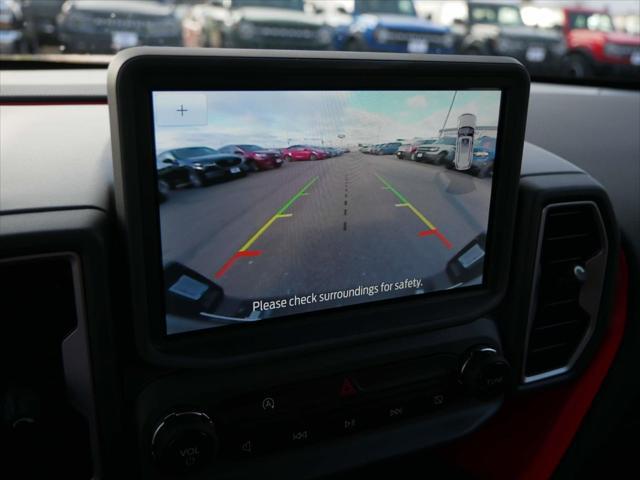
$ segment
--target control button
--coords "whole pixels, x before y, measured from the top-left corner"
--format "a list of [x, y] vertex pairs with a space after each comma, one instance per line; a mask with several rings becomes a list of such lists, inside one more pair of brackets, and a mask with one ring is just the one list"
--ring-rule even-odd
[[283, 414], [292, 409], [297, 404], [296, 399], [287, 397], [283, 395], [270, 392], [263, 392], [265, 393], [254, 394], [234, 399], [217, 407], [220, 422], [228, 424], [234, 424], [238, 422], [253, 420], [259, 421], [273, 418], [278, 415]]
[[311, 422], [295, 421], [291, 422], [287, 422], [281, 426], [281, 438], [285, 446], [291, 447], [304, 445], [316, 440], [320, 437], [319, 432], [312, 424]]
[[467, 354], [462, 364], [460, 371], [460, 380], [466, 390], [480, 398], [484, 398], [502, 395], [509, 388], [511, 381], [511, 369], [509, 364], [502, 356], [498, 354], [495, 348], [489, 347], [476, 347]]
[[274, 398], [269, 396], [266, 396], [262, 401], [262, 407], [263, 411], [275, 411], [276, 403]]
[[266, 452], [277, 447], [265, 437], [267, 429], [265, 431], [251, 430], [237, 431], [231, 432], [227, 435], [223, 434], [222, 438], [221, 455], [236, 458], [249, 458]]
[[364, 410], [363, 414], [367, 422], [372, 426], [381, 425], [402, 420], [411, 416], [417, 415], [417, 403], [404, 400], [390, 400], [390, 401], [367, 406]]
[[218, 442], [212, 422], [206, 414], [199, 412], [181, 412], [170, 414], [159, 422], [153, 434], [151, 441], [153, 456], [160, 468], [169, 472], [184, 474], [199, 471], [212, 463], [217, 452]]
[[442, 409], [447, 407], [451, 401], [451, 397], [449, 393], [446, 389], [437, 389], [429, 392], [423, 397], [419, 399], [423, 404], [423, 409], [428, 411], [432, 411]]
[[339, 396], [343, 398], [355, 396], [358, 393], [356, 389], [351, 380], [347, 377], [345, 377], [340, 388], [339, 392]]
[[328, 414], [326, 417], [322, 418], [318, 421], [318, 428], [329, 436], [337, 436], [349, 434], [362, 430], [370, 425], [369, 419], [367, 417], [362, 411], [341, 410], [336, 412]]

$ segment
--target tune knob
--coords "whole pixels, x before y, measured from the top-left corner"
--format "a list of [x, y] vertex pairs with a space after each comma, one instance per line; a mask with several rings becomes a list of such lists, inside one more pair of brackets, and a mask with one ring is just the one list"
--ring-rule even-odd
[[218, 448], [218, 441], [213, 422], [205, 413], [193, 411], [185, 411], [169, 414], [160, 421], [154, 430], [151, 441], [152, 451], [155, 462], [162, 472], [185, 475], [202, 470], [213, 462]]
[[466, 390], [480, 398], [484, 398], [498, 396], [504, 393], [509, 387], [511, 380], [511, 369], [509, 363], [492, 347], [481, 346], [474, 348], [468, 352], [464, 358], [460, 371], [460, 380]]

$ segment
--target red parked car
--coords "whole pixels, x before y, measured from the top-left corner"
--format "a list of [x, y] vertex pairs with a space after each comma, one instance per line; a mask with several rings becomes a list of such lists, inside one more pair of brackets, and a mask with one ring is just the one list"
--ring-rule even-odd
[[245, 163], [250, 170], [254, 171], [278, 168], [282, 165], [282, 158], [281, 154], [278, 150], [261, 148], [259, 145], [246, 144], [240, 145], [226, 145], [219, 149], [220, 152], [229, 153], [242, 156], [245, 160]]
[[330, 157], [329, 156], [328, 152], [318, 147], [307, 145], [294, 145], [282, 150], [283, 156], [290, 161], [323, 160]]
[[640, 37], [622, 32], [616, 32], [610, 15], [604, 10], [585, 8], [565, 8], [563, 30], [568, 50], [568, 67], [571, 75], [580, 78], [612, 74], [640, 76]]

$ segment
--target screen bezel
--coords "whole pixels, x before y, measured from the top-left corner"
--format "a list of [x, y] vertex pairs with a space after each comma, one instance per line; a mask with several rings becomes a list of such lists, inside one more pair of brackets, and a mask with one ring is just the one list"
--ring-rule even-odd
[[[153, 363], [184, 366], [232, 364], [348, 344], [373, 341], [383, 336], [399, 335], [466, 322], [485, 314], [498, 305], [506, 289], [529, 89], [529, 78], [523, 66], [513, 59], [422, 55], [397, 55], [330, 52], [297, 52], [236, 50], [198, 50], [163, 48], [140, 48], [128, 50], [116, 56], [109, 69], [109, 96], [115, 177], [116, 207], [127, 245], [131, 275], [132, 311], [138, 348], [143, 357]], [[502, 91], [484, 272], [483, 285], [456, 290], [435, 292], [263, 320], [251, 325], [231, 326], [170, 335], [165, 335], [164, 295], [157, 200], [152, 91], [328, 90], [479, 90], [483, 89]]]

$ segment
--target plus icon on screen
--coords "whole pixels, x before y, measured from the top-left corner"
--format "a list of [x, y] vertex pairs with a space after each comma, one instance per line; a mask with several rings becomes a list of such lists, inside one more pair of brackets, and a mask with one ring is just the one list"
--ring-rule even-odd
[[181, 117], [183, 117], [185, 112], [189, 111], [187, 110], [189, 109], [185, 109], [183, 105], [181, 104], [180, 108], [175, 111], [179, 112], [181, 115]]

